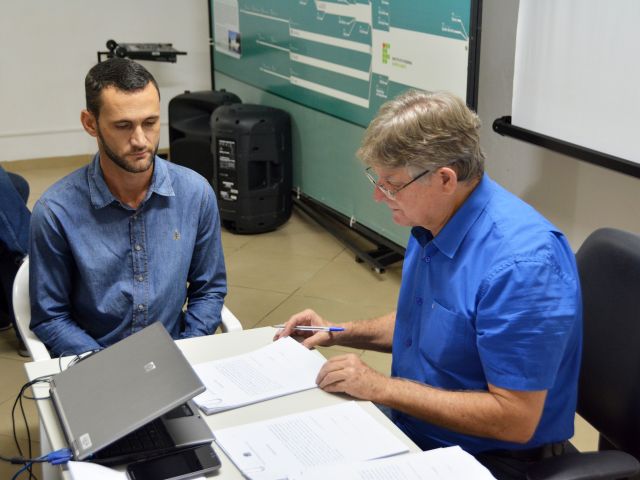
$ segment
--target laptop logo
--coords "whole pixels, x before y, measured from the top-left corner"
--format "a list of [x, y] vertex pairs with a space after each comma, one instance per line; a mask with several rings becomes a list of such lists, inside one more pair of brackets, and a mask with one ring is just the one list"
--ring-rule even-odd
[[82, 434], [79, 438], [80, 445], [82, 450], [86, 450], [92, 447], [92, 442], [89, 433]]
[[152, 361], [143, 366], [145, 372], [148, 373], [156, 369], [156, 366], [154, 362]]

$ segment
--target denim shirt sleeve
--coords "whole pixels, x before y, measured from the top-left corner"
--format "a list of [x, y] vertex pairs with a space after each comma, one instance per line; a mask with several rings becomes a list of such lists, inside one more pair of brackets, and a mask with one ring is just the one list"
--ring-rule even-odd
[[71, 256], [64, 235], [52, 213], [43, 201], [39, 201], [34, 208], [32, 216], [30, 250], [29, 285], [31, 305], [31, 329], [46, 345], [53, 357], [65, 354], [77, 354], [101, 348], [102, 347], [74, 321], [69, 310], [71, 281]]
[[26, 254], [28, 246], [28, 237], [30, 213], [23, 200], [15, 189], [9, 177], [4, 169], [0, 166], [0, 242], [8, 251], [22, 255]]
[[226, 285], [226, 273], [223, 252], [221, 242], [220, 219], [214, 193], [211, 188], [206, 188], [199, 214], [199, 221], [197, 237], [189, 270], [188, 280], [189, 284], [187, 295], [188, 299], [188, 304], [184, 319], [185, 328], [180, 337], [185, 338], [213, 334], [221, 322], [221, 311], [227, 290]]

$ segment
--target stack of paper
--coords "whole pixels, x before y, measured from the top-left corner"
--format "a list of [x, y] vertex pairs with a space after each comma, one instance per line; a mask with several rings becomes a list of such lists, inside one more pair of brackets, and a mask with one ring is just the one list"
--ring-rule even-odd
[[455, 480], [463, 479], [484, 480], [495, 480], [491, 473], [471, 455], [459, 447], [455, 446], [416, 453], [401, 455], [390, 458], [320, 467], [309, 469], [298, 475], [291, 476], [289, 480], [364, 479], [387, 480]]
[[[110, 468], [97, 464], [86, 461], [71, 461], [67, 463], [67, 469], [72, 480], [130, 480], [128, 474], [124, 471], [114, 470]], [[205, 476], [198, 476], [196, 477], [192, 477], [191, 480], [204, 480]]]
[[94, 463], [82, 461], [69, 461], [66, 465], [72, 480], [127, 480], [128, 478], [127, 474], [123, 471], [119, 471]]
[[316, 376], [326, 360], [319, 352], [310, 350], [291, 338], [285, 337], [253, 352], [194, 365], [194, 369], [208, 390], [194, 398], [197, 405], [207, 414], [218, 412], [309, 389], [316, 387]]
[[214, 431], [216, 442], [225, 452], [243, 474], [253, 480], [266, 480], [287, 478], [311, 467], [374, 459], [408, 452], [408, 447], [379, 422], [353, 401], [272, 419]]

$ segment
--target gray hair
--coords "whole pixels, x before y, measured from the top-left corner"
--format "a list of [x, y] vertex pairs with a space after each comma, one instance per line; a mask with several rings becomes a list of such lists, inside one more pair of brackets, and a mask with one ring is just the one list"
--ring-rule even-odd
[[428, 93], [415, 90], [409, 90], [396, 98], [385, 103], [367, 129], [357, 155], [366, 165], [393, 168], [407, 167], [414, 172], [436, 169], [447, 166], [455, 170], [459, 181], [463, 181], [481, 177], [484, 172], [484, 155], [479, 142], [480, 119], [459, 97], [447, 92]]

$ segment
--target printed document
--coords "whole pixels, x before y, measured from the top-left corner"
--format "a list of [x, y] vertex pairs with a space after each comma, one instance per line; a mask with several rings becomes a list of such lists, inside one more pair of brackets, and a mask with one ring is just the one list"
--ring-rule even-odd
[[[125, 471], [116, 470], [94, 463], [82, 461], [69, 461], [66, 465], [72, 480], [129, 480], [129, 477]], [[199, 476], [198, 477], [194, 477], [190, 480], [205, 480], [205, 476]]]
[[123, 471], [118, 471], [95, 463], [80, 461], [69, 461], [66, 465], [72, 480], [85, 480], [89, 479], [96, 480], [128, 480], [127, 474]]
[[290, 480], [358, 479], [395, 480], [457, 480], [462, 479], [485, 480], [495, 480], [491, 473], [471, 455], [459, 447], [455, 446], [416, 453], [401, 455], [390, 458], [313, 468], [291, 477]]
[[317, 387], [315, 380], [319, 371], [326, 360], [318, 351], [308, 349], [290, 337], [285, 337], [255, 351], [235, 356], [194, 365], [194, 369], [205, 386], [207, 390], [193, 399], [203, 412], [210, 414]]
[[395, 455], [407, 452], [409, 448], [392, 433], [354, 401], [336, 405], [215, 431], [214, 436], [217, 443], [245, 476], [253, 480], [266, 480], [287, 478], [311, 467], [372, 459]]

